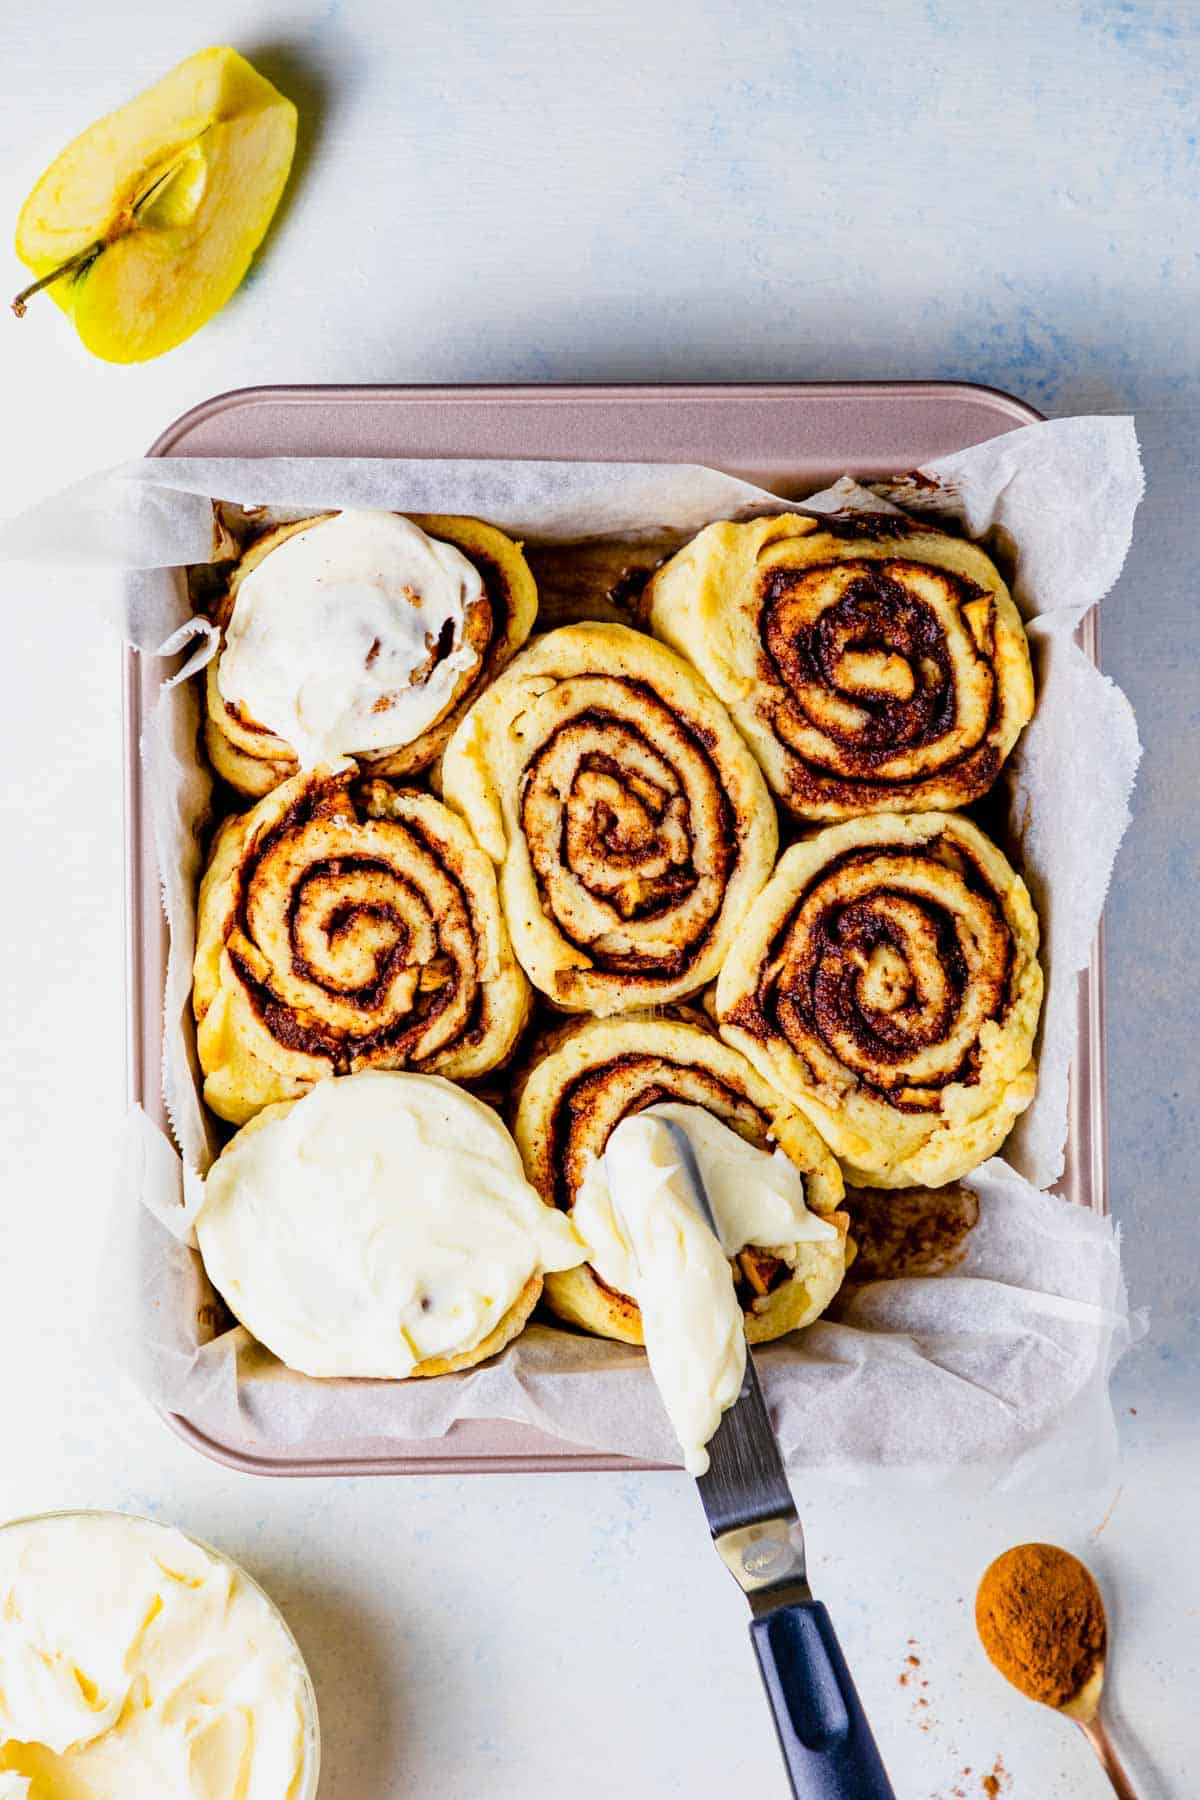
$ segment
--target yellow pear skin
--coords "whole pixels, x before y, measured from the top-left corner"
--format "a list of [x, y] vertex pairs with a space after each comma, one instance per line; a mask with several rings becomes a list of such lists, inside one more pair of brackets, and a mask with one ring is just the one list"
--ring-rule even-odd
[[70, 263], [45, 289], [73, 321], [83, 344], [98, 357], [120, 363], [143, 361], [176, 347], [212, 317], [234, 293], [270, 223], [288, 178], [295, 146], [297, 109], [238, 53], [224, 47], [200, 50], [118, 111], [94, 123], [70, 144], [40, 178], [22, 208], [16, 232], [16, 253], [39, 281]]

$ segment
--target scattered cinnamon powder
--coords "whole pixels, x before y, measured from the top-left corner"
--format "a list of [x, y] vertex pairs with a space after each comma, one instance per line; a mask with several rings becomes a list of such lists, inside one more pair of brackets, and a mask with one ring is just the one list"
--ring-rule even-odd
[[[918, 1687], [926, 1691], [930, 1684], [922, 1672], [922, 1658], [915, 1652], [919, 1648], [918, 1639], [910, 1638], [903, 1666], [898, 1677], [898, 1684], [903, 1688]], [[935, 1722], [930, 1711], [930, 1701], [922, 1694], [914, 1696], [910, 1712], [912, 1718], [923, 1732], [929, 1732]]]
[[[1053, 1707], [1065, 1706], [1085, 1685], [1105, 1653], [1106, 1625], [1102, 1598], [1090, 1573], [1077, 1558], [1054, 1546], [1035, 1543], [1014, 1547], [993, 1562], [982, 1578], [976, 1600], [976, 1624], [984, 1649], [996, 1668], [1027, 1697]], [[1001, 1766], [990, 1779], [1004, 1773]]]
[[992, 1771], [984, 1776], [981, 1783], [984, 1794], [988, 1796], [988, 1800], [995, 1800], [1009, 1785], [1008, 1773], [1001, 1757], [997, 1756]]
[[913, 1671], [921, 1666], [921, 1661], [919, 1657], [913, 1654], [908, 1654], [905, 1660], [906, 1666], [899, 1676], [899, 1684], [906, 1687], [912, 1678]]

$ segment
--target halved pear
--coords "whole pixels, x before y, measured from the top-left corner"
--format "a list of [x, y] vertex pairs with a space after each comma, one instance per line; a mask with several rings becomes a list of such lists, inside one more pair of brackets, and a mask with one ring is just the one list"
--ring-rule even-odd
[[19, 214], [16, 252], [38, 279], [14, 304], [14, 311], [42, 284], [74, 322], [84, 345], [99, 357], [116, 362], [144, 361], [176, 346], [206, 322], [233, 295], [263, 237], [287, 182], [295, 146], [297, 115], [295, 106], [233, 49], [200, 50], [122, 108], [89, 127], [67, 147], [36, 184]]

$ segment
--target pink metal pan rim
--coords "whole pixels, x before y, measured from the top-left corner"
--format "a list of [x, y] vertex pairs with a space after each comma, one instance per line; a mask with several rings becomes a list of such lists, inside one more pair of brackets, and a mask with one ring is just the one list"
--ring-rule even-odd
[[[925, 417], [955, 403], [981, 408], [998, 424], [986, 437], [1042, 418], [1033, 407], [1002, 390], [968, 382], [853, 382], [842, 383], [646, 384], [511, 386], [501, 384], [416, 387], [376, 384], [351, 387], [290, 385], [239, 389], [203, 401], [165, 428], [147, 454], [154, 456], [178, 454], [177, 446], [212, 424], [259, 408], [336, 406], [472, 409], [471, 430], [498, 409], [636, 406], [672, 411], [682, 403], [710, 408], [814, 402], [886, 411], [897, 405]], [[177, 1435], [211, 1459], [242, 1472], [276, 1476], [629, 1470], [663, 1467], [563, 1443], [512, 1421], [463, 1421], [435, 1442], [378, 1445], [375, 1441], [330, 1445], [328, 1455], [291, 1456], [257, 1452], [252, 1445], [215, 1440], [179, 1414], [161, 1414]], [[128, 1092], [131, 1101], [159, 1111], [158, 1094], [148, 1091], [148, 1071], [157, 1072], [161, 1023], [162, 961], [151, 969], [146, 938], [150, 927], [161, 951], [163, 938], [153, 861], [141, 799], [139, 740], [149, 694], [136, 653], [126, 650], [124, 670], [126, 763]], [[1108, 1213], [1103, 929], [1080, 981], [1080, 1031], [1072, 1078], [1067, 1170], [1059, 1189], [1100, 1213]], [[1099, 625], [1094, 608], [1080, 627], [1080, 646], [1099, 664]], [[203, 454], [287, 454], [277, 448], [254, 452], [241, 443], [222, 451], [207, 446]], [[338, 454], [412, 454], [373, 446]], [[907, 460], [914, 464], [934, 453], [918, 446]], [[633, 448], [624, 459], [663, 460]], [[594, 454], [584, 441], [578, 448], [570, 447], [576, 459]], [[420, 454], [490, 454], [473, 448]], [[744, 462], [717, 460], [721, 465], [743, 474]], [[895, 456], [875, 468], [903, 466]], [[544, 458], [567, 452], [541, 449]], [[834, 446], [827, 466], [839, 462]]]
[[989, 384], [951, 381], [876, 381], [864, 379], [841, 382], [682, 383], [536, 384], [466, 383], [437, 385], [375, 383], [353, 384], [265, 384], [230, 390], [197, 403], [168, 426], [147, 451], [147, 456], [174, 455], [173, 446], [211, 416], [267, 401], [303, 404], [319, 399], [387, 396], [423, 404], [434, 404], [447, 397], [489, 404], [564, 398], [575, 404], [620, 400], [653, 403], [665, 399], [720, 399], [735, 395], [742, 399], [841, 399], [852, 395], [879, 400], [895, 395], [911, 398], [932, 395], [990, 401], [997, 412], [1006, 411], [1017, 425], [1041, 422], [1045, 416], [1021, 399]]

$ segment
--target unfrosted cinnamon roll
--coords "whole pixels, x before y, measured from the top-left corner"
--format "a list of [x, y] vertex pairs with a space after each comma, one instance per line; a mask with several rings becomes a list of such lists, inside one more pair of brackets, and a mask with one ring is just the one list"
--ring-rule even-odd
[[240, 793], [260, 797], [297, 771], [354, 756], [369, 773], [396, 779], [416, 774], [436, 760], [462, 713], [527, 638], [537, 612], [536, 588], [520, 547], [494, 527], [470, 518], [435, 515], [406, 517], [381, 511], [343, 511], [281, 525], [264, 533], [242, 553], [212, 611], [222, 633], [220, 652], [206, 670], [206, 746], [215, 770]]
[[500, 891], [516, 954], [534, 985], [561, 1009], [608, 1015], [693, 994], [715, 975], [749, 904], [770, 873], [777, 844], [776, 814], [760, 771], [725, 711], [687, 665], [665, 646], [620, 624], [590, 623], [565, 627], [533, 642], [475, 704], [447, 746], [441, 773], [443, 796], [465, 816], [477, 839], [500, 869]]
[[[767, 1341], [806, 1324], [823, 1311], [842, 1281], [846, 1263], [846, 1215], [838, 1210], [844, 1188], [836, 1162], [804, 1116], [760, 1078], [751, 1065], [693, 1018], [638, 1015], [620, 1019], [581, 1021], [548, 1036], [538, 1045], [520, 1086], [513, 1129], [529, 1179], [547, 1202], [572, 1215], [589, 1171], [620, 1121], [649, 1107], [673, 1101], [700, 1108], [759, 1150], [777, 1146], [801, 1173], [808, 1210], [834, 1228], [821, 1239], [770, 1248], [747, 1245], [734, 1260], [734, 1276], [751, 1342]], [[590, 1263], [546, 1276], [546, 1301], [561, 1317], [599, 1335], [639, 1345], [643, 1340], [639, 1310], [633, 1298], [607, 1285]]]
[[409, 1069], [469, 1080], [497, 1067], [510, 1053], [529, 1013], [529, 988], [514, 958], [499, 905], [493, 868], [461, 820], [434, 798], [348, 771], [294, 776], [246, 814], [227, 820], [218, 834], [200, 892], [194, 982], [198, 1051], [207, 1103], [222, 1117], [240, 1123], [270, 1103], [297, 1098], [325, 1076], [370, 1068]]
[[968, 1172], [996, 1150], [1035, 1093], [1034, 1043], [1043, 989], [1038, 922], [1026, 886], [997, 848], [970, 821], [956, 814], [879, 815], [821, 830], [787, 851], [749, 916], [715, 987], [714, 1009], [724, 1038], [751, 1061], [764, 1079], [805, 1113], [837, 1155], [848, 1180], [867, 1187], [939, 1186]]
[[835, 820], [880, 811], [905, 812], [963, 807], [989, 789], [1033, 710], [1034, 694], [1028, 646], [1018, 612], [992, 562], [976, 545], [879, 514], [830, 521], [786, 515], [707, 527], [652, 577], [644, 599], [653, 631], [691, 660], [731, 710], [781, 802], [802, 819]]

